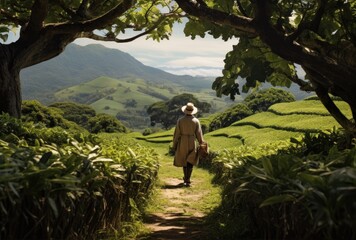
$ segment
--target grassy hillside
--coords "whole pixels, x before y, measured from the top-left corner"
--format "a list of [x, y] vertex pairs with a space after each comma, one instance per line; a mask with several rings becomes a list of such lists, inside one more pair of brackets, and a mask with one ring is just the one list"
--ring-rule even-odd
[[[230, 126], [205, 134], [205, 138], [209, 143], [212, 150], [221, 150], [236, 147], [244, 144], [248, 146], [257, 146], [263, 144], [267, 144], [275, 142], [288, 140], [292, 137], [302, 136], [305, 132], [318, 132], [322, 130], [329, 130], [335, 127], [341, 127], [334, 118], [330, 116], [324, 107], [319, 101], [311, 100], [304, 100], [288, 103], [281, 103], [271, 106], [267, 112], [258, 113], [236, 122]], [[168, 145], [172, 140], [173, 130], [154, 134], [140, 138], [149, 141], [165, 141]], [[336, 103], [344, 113], [351, 118], [351, 112], [346, 103], [340, 102]]]
[[74, 44], [68, 45], [63, 53], [56, 57], [47, 61], [25, 69], [21, 73], [22, 87], [24, 99], [34, 99], [39, 100], [44, 103], [52, 103], [53, 92], [66, 88], [80, 84], [102, 76], [106, 76], [114, 78], [121, 78], [129, 76], [133, 76], [144, 79], [151, 84], [157, 84], [164, 85], [168, 83], [171, 87], [177, 87], [196, 90], [203, 88], [211, 88], [213, 78], [182, 76], [175, 75], [143, 64], [129, 54], [116, 49], [110, 49], [98, 44], [94, 44], [86, 46], [81, 46]]
[[191, 93], [201, 101], [209, 102], [212, 106], [212, 111], [215, 111], [226, 108], [234, 102], [226, 101], [222, 98], [217, 98], [212, 90], [208, 89], [203, 89], [198, 92], [187, 92], [181, 87], [172, 87], [172, 85], [154, 84], [148, 83], [142, 79], [135, 77], [128, 77], [117, 79], [106, 77], [100, 77], [91, 81], [64, 89], [55, 93], [55, 102], [70, 101], [91, 105], [95, 109], [97, 113], [106, 113], [114, 116], [118, 116], [128, 127], [135, 129], [143, 129], [150, 126], [149, 118], [146, 113], [146, 108], [150, 105], [158, 101], [165, 101], [181, 93]]

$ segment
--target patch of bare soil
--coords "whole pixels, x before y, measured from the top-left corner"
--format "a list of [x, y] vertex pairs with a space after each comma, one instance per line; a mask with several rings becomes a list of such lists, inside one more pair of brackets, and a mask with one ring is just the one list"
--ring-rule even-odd
[[192, 184], [190, 188], [184, 186], [181, 180], [174, 178], [168, 178], [163, 180], [164, 182], [160, 190], [160, 197], [165, 199], [166, 203], [162, 212], [153, 213], [145, 218], [145, 226], [151, 230], [151, 234], [139, 239], [152, 240], [173, 240], [177, 239], [186, 240], [203, 240], [208, 238], [204, 229], [204, 220], [205, 214], [196, 209], [192, 208], [190, 203], [199, 201], [204, 197], [204, 193], [196, 191], [194, 191], [194, 185], [199, 184], [198, 181]]

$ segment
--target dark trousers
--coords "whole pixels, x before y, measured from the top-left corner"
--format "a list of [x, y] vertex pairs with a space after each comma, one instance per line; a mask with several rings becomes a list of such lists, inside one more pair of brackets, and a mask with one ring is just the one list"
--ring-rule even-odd
[[190, 183], [190, 178], [192, 173], [193, 167], [193, 165], [191, 163], [187, 162], [187, 166], [185, 167], [183, 167], [184, 178], [184, 182], [186, 183]]

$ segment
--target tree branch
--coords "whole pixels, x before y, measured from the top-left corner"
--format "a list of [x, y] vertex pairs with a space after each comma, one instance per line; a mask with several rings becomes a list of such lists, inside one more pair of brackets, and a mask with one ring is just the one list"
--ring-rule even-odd
[[331, 98], [330, 97], [327, 90], [323, 87], [319, 85], [318, 84], [315, 90], [315, 91], [317, 95], [321, 101], [328, 111], [344, 129], [350, 132], [354, 133], [356, 132], [355, 125], [348, 119], [346, 117], [335, 104]]
[[[351, 89], [355, 86], [355, 82], [347, 80], [354, 78], [354, 70], [348, 66], [339, 64], [334, 59], [325, 56], [296, 42], [291, 42], [286, 40], [285, 35], [283, 35], [274, 29], [270, 22], [270, 17], [268, 13], [268, 1], [262, 0], [255, 0], [256, 6], [256, 16], [254, 21], [258, 34], [262, 41], [268, 45], [274, 53], [289, 61], [299, 64], [304, 67], [313, 66], [312, 68], [316, 70], [321, 75], [330, 79], [337, 79], [338, 85], [345, 89]], [[341, 72], [344, 77], [340, 78]]]
[[60, 7], [71, 17], [74, 19], [77, 17], [76, 13], [68, 7], [67, 6], [62, 0], [56, 0], [56, 2], [58, 5]]
[[137, 39], [148, 34], [157, 28], [167, 17], [171, 15], [172, 14], [167, 14], [162, 16], [161, 16], [153, 26], [141, 33], [129, 38], [123, 39], [119, 39], [114, 36], [102, 36], [95, 34], [92, 32], [84, 32], [79, 36], [89, 38], [94, 40], [103, 41], [112, 41], [118, 43], [125, 43], [133, 41], [136, 39]]
[[332, 86], [325, 86], [325, 82], [329, 82], [326, 79], [317, 72], [312, 69], [308, 68], [304, 69], [309, 76], [309, 77], [315, 89], [315, 91], [317, 95], [322, 103], [326, 108], [328, 111], [345, 130], [355, 133], [356, 131], [356, 125], [351, 122], [340, 110], [335, 104], [329, 95], [329, 91], [327, 90]]
[[318, 7], [313, 19], [310, 22], [306, 23], [304, 22], [300, 23], [298, 27], [295, 32], [294, 32], [287, 37], [287, 41], [289, 41], [291, 42], [298, 38], [302, 32], [303, 33], [306, 30], [310, 30], [316, 32], [317, 32], [318, 29], [320, 25], [321, 20], [326, 8], [327, 1], [321, 0], [319, 0], [318, 3]]
[[49, 25], [46, 27], [49, 31], [53, 31], [56, 33], [70, 33], [74, 34], [82, 32], [88, 32], [93, 31], [111, 23], [114, 19], [122, 15], [134, 5], [134, 0], [124, 0], [113, 8], [109, 11], [102, 15], [93, 19], [72, 23], [65, 23], [54, 25], [56, 24]]
[[315, 88], [308, 83], [309, 82], [304, 81], [301, 79], [296, 75], [291, 78], [291, 81], [297, 84], [300, 88], [300, 90], [304, 91], [309, 92], [315, 91]]
[[248, 17], [249, 17], [242, 5], [240, 0], [236, 0], [237, 5], [239, 10], [242, 14], [243, 16]]
[[82, 1], [77, 11], [76, 10], [77, 15], [78, 15], [84, 18], [88, 18], [87, 10], [88, 6], [89, 0], [82, 0]]
[[37, 33], [42, 29], [43, 23], [47, 15], [48, 11], [48, 0], [36, 0], [33, 5], [31, 11], [31, 15], [27, 26], [25, 31], [31, 33], [31, 35], [35, 33]]
[[207, 7], [206, 4], [195, 3], [189, 0], [175, 0], [178, 4], [184, 11], [190, 15], [213, 22], [218, 24], [232, 26], [233, 28], [252, 35], [256, 36], [256, 30], [252, 23], [252, 20], [253, 19], [241, 16], [238, 16]]

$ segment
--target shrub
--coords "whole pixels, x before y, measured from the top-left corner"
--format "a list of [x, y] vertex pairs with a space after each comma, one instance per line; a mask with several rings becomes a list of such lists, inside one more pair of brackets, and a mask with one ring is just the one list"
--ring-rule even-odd
[[213, 131], [222, 128], [229, 126], [233, 123], [253, 114], [253, 112], [244, 104], [240, 103], [228, 109], [222, 113], [216, 116], [210, 123], [209, 127], [209, 131]]
[[127, 132], [126, 128], [119, 120], [112, 116], [107, 114], [99, 114], [94, 117], [90, 118], [88, 122], [88, 129], [91, 133], [108, 132], [106, 133], [121, 132]]
[[[65, 131], [61, 127], [35, 129], [32, 125], [29, 129], [18, 120], [8, 117], [10, 122], [7, 126], [15, 126], [16, 132], [27, 132], [22, 136], [16, 136], [13, 132], [9, 133], [19, 140], [15, 144], [0, 140], [0, 167], [1, 171], [0, 180], [0, 239], [26, 239], [30, 236], [33, 239], [98, 239], [98, 231], [105, 229], [106, 233], [113, 229], [119, 234], [124, 233], [125, 222], [130, 221], [142, 210], [157, 176], [158, 166], [157, 156], [152, 149], [144, 148], [132, 142], [122, 141], [118, 139], [104, 139], [98, 146], [92, 137], [83, 138], [81, 143], [70, 137], [75, 133]], [[28, 132], [36, 139], [28, 141]], [[6, 126], [5, 121], [0, 119], [0, 123]], [[5, 127], [3, 133], [10, 132]]]
[[[356, 183], [356, 148], [346, 149], [334, 144], [327, 144], [320, 153], [316, 153], [315, 145], [308, 140], [307, 142], [300, 141], [296, 144], [289, 145], [263, 146], [252, 149], [245, 146], [238, 149], [222, 151], [213, 162], [213, 169], [216, 174], [215, 180], [219, 182], [224, 186], [222, 202], [219, 215], [224, 216], [217, 221], [223, 228], [221, 234], [222, 239], [252, 238], [275, 239], [337, 239], [354, 239], [356, 235], [356, 206], [352, 203], [356, 197], [355, 187]], [[333, 139], [341, 139], [340, 134], [338, 137], [332, 136]], [[325, 142], [323, 134], [321, 140]], [[314, 149], [306, 150], [310, 147]], [[278, 152], [275, 148], [279, 148]]]
[[273, 88], [270, 88], [262, 90], [250, 94], [244, 99], [244, 103], [254, 112], [266, 111], [270, 106], [276, 103], [286, 102], [290, 102], [295, 101], [295, 97], [289, 92], [282, 89]]
[[50, 128], [55, 127], [61, 127], [72, 131], [83, 132], [87, 131], [74, 122], [68, 120], [64, 118], [62, 114], [63, 114], [62, 110], [57, 108], [47, 107], [35, 100], [29, 100], [27, 101], [23, 101], [22, 108], [22, 116], [21, 118], [23, 122], [29, 122], [35, 123], [38, 128], [42, 127], [41, 126]]
[[144, 135], [142, 136], [146, 136], [152, 134], [152, 130], [150, 128], [146, 128], [146, 130], [145, 128], [142, 134]]
[[67, 123], [64, 119], [62, 115], [64, 113], [59, 110], [54, 109], [46, 107], [41, 104], [36, 100], [26, 100], [28, 101], [23, 101], [22, 106], [22, 117], [21, 119], [26, 122], [43, 123], [46, 127], [50, 127], [61, 126], [65, 128], [69, 128], [70, 127], [65, 124]]
[[91, 107], [88, 105], [76, 103], [68, 102], [59, 102], [57, 103], [51, 104], [50, 107], [57, 108], [63, 111], [63, 117], [68, 120], [72, 121], [85, 128], [87, 127], [87, 123], [90, 118], [95, 116], [96, 114], [95, 110]]

